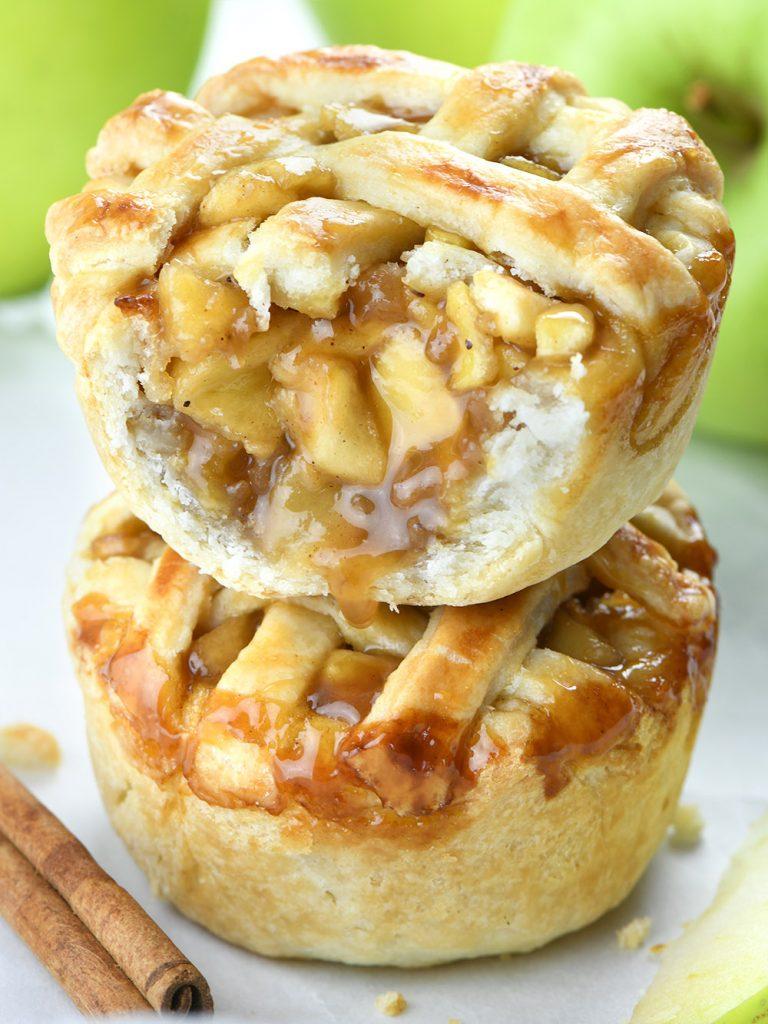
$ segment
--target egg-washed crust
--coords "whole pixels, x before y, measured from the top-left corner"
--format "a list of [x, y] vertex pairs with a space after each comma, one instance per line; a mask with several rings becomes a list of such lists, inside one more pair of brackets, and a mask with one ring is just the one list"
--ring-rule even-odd
[[[401, 618], [382, 610], [375, 624], [360, 631], [346, 625], [331, 601], [265, 603], [224, 589], [184, 562], [112, 497], [88, 515], [70, 571], [64, 615], [83, 693], [95, 771], [114, 825], [158, 891], [217, 934], [260, 953], [409, 966], [533, 948], [591, 921], [621, 900], [637, 880], [669, 825], [688, 763], [710, 678], [717, 625], [716, 599], [708, 578], [714, 561], [697, 519], [679, 490], [673, 487], [585, 563], [523, 593], [478, 609], [403, 610]], [[340, 657], [354, 659], [363, 689], [371, 665], [390, 660], [355, 723], [312, 701]], [[216, 670], [209, 637], [218, 629], [238, 630], [245, 630]]]
[[[177, 243], [195, 226], [204, 200], [226, 172], [268, 157], [309, 156], [320, 173], [332, 176], [334, 201], [367, 203], [426, 227], [457, 233], [545, 295], [582, 303], [597, 315], [608, 340], [582, 376], [559, 360], [522, 372], [520, 386], [584, 411], [550, 443], [563, 449], [561, 461], [505, 520], [504, 509], [515, 502], [514, 479], [494, 495], [467, 493], [465, 519], [458, 515], [455, 536], [433, 540], [412, 562], [380, 576], [372, 590], [378, 600], [424, 604], [470, 604], [518, 591], [587, 556], [661, 491], [689, 438], [730, 280], [734, 241], [721, 205], [722, 175], [712, 155], [683, 119], [665, 110], [630, 110], [618, 101], [589, 98], [576, 78], [558, 69], [511, 63], [467, 69], [370, 47], [341, 47], [248, 62], [204, 84], [196, 102], [170, 93], [148, 93], [107, 123], [87, 161], [91, 181], [83, 192], [52, 206], [47, 225], [55, 277], [53, 292], [60, 342], [78, 367], [78, 387], [86, 417], [107, 468], [135, 510], [180, 553], [225, 584], [263, 597], [327, 593], [327, 580], [311, 565], [297, 567], [256, 547], [244, 531], [205, 512], [128, 438], [125, 422], [138, 402], [142, 360], [163, 330], [145, 309], [114, 304], [144, 279], [153, 279]], [[635, 361], [611, 360], [610, 337], [634, 339]], [[514, 444], [516, 430], [544, 445], [531, 422], [504, 425], [504, 445]], [[255, 284], [243, 269], [241, 282], [263, 317], [263, 274]], [[481, 514], [496, 501], [494, 520]], [[258, 227], [248, 245], [257, 249]]]

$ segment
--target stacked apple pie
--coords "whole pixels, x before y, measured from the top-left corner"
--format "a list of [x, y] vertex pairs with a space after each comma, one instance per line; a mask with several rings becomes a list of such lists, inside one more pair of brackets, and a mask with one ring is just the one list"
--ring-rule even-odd
[[88, 185], [48, 213], [60, 344], [75, 363], [82, 409], [118, 492], [88, 513], [70, 573], [65, 614], [85, 704], [95, 769], [112, 821], [156, 887], [186, 913], [235, 943], [268, 954], [409, 965], [532, 948], [598, 917], [626, 895], [654, 853], [674, 810], [707, 693], [717, 630], [712, 551], [687, 497], [669, 480], [692, 430], [730, 280], [734, 242], [721, 203], [722, 175], [710, 152], [681, 117], [588, 96], [577, 79], [558, 69], [511, 63], [468, 69], [373, 47], [341, 47], [248, 62], [204, 84], [196, 101], [161, 91], [145, 94], [106, 124], [88, 158]]

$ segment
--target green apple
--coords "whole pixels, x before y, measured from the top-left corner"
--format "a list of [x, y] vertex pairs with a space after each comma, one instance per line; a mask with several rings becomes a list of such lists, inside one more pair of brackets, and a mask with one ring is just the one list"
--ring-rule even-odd
[[656, 977], [636, 1008], [629, 1024], [755, 1024], [768, 1018], [768, 818], [767, 814], [753, 826], [746, 844], [737, 852], [721, 882], [713, 903], [697, 920], [685, 927], [684, 934], [666, 948]]
[[612, 0], [514, 0], [504, 21], [495, 58], [558, 64], [578, 74], [593, 94], [617, 96], [633, 106], [663, 106], [684, 114], [715, 152], [726, 175], [726, 203], [737, 238], [736, 271], [700, 420], [704, 427], [731, 438], [768, 443], [768, 221], [768, 6], [765, 0], [657, 0], [620, 4]]
[[759, 1024], [768, 1018], [768, 986], [717, 1020], [714, 1024]]
[[208, 0], [98, 0], [11, 0], [0, 5], [0, 35], [4, 42], [0, 71], [0, 141], [2, 148], [3, 187], [0, 197], [0, 295], [16, 294], [42, 285], [49, 273], [43, 222], [47, 207], [56, 199], [80, 189], [85, 177], [84, 155], [107, 118], [130, 103], [138, 93], [157, 87], [185, 89], [194, 69], [207, 18]]
[[499, 26], [508, 4], [508, 0], [478, 0], [468, 8], [466, 0], [390, 0], [380, 3], [367, 0], [312, 0], [312, 6], [332, 43], [367, 43], [393, 49], [406, 49], [431, 57], [467, 66], [474, 66], [488, 61], [497, 37]]

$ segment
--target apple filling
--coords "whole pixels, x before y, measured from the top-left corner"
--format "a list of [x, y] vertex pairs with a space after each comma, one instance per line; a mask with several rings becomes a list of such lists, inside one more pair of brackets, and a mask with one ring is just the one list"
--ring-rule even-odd
[[[434, 537], [450, 535], [452, 499], [484, 464], [484, 440], [508, 424], [509, 415], [489, 407], [488, 390], [516, 376], [533, 359], [571, 359], [592, 345], [596, 325], [590, 309], [552, 299], [521, 283], [459, 236], [436, 229], [423, 230], [401, 217], [358, 204], [316, 198], [287, 204], [246, 239], [254, 221], [247, 219], [203, 227], [179, 243], [155, 281], [144, 282], [139, 296], [121, 296], [116, 303], [125, 311], [155, 303], [162, 341], [152, 358], [145, 403], [129, 424], [139, 448], [162, 454], [174, 475], [212, 515], [237, 516], [265, 552], [315, 566], [353, 622], [366, 622], [376, 610], [369, 594], [377, 576], [401, 568]], [[200, 216], [216, 220], [210, 202]], [[307, 245], [308, 230], [317, 246]]]

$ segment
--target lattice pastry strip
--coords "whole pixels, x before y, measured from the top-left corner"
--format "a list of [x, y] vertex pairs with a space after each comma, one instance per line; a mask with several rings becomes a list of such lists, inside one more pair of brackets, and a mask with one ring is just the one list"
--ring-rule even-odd
[[[390, 805], [403, 813], [415, 813], [445, 805], [455, 782], [455, 761], [466, 732], [484, 703], [492, 704], [505, 676], [515, 674], [533, 647], [538, 634], [562, 601], [587, 584], [587, 574], [580, 566], [548, 581], [491, 605], [457, 609], [444, 608], [434, 612], [425, 635], [389, 677], [383, 691], [346, 745], [349, 765]], [[419, 745], [417, 737], [427, 729], [431, 734], [428, 764], [414, 775], [414, 766], [402, 758], [402, 751]]]
[[670, 621], [679, 627], [686, 627], [714, 615], [712, 589], [695, 573], [689, 570], [679, 571], [673, 559], [660, 544], [650, 539], [632, 524], [627, 524], [614, 534], [605, 546], [587, 561], [587, 565], [597, 579], [608, 587], [622, 590], [645, 604], [661, 617]]
[[425, 136], [449, 142], [463, 150], [488, 160], [494, 160], [511, 153], [531, 152], [533, 142], [550, 123], [556, 119], [571, 99], [583, 93], [583, 86], [575, 77], [559, 69], [516, 64], [488, 66], [466, 76], [451, 89], [444, 102], [422, 132]]
[[[341, 298], [361, 271], [374, 264], [396, 258], [418, 240], [421, 233], [417, 225], [397, 215], [373, 208], [364, 203], [346, 202], [314, 198], [290, 203], [260, 226], [252, 236], [247, 250], [235, 268], [235, 276], [249, 296], [260, 323], [267, 328], [271, 303], [294, 309], [312, 318], [333, 318], [338, 314]], [[323, 244], [331, 233], [335, 244], [331, 247]]]
[[[150, 94], [108, 125], [88, 163], [93, 176], [138, 167], [136, 159], [118, 159], [129, 139], [135, 138], [137, 152], [151, 157], [144, 162], [155, 169], [140, 174], [132, 189], [137, 193], [149, 195], [174, 206], [177, 224], [184, 220], [189, 202], [202, 195], [227, 166], [244, 162], [246, 151], [252, 160], [275, 148], [295, 149], [308, 129], [298, 117], [252, 128], [246, 119], [224, 115], [217, 123], [206, 110], [180, 98]], [[598, 115], [616, 123], [616, 111], [587, 107], [580, 83], [563, 72], [511, 64], [478, 69], [474, 72], [442, 77], [441, 81], [454, 83], [423, 132], [425, 138], [440, 139], [487, 160], [497, 158], [493, 148], [501, 145], [510, 151], [528, 149], [545, 125], [551, 132], [565, 107], [588, 121]], [[670, 133], [668, 123], [655, 112], [641, 112], [616, 134], [583, 155], [568, 177], [582, 188], [591, 189], [607, 175], [606, 183], [622, 192], [622, 203], [637, 204], [630, 192], [637, 186], [645, 190], [645, 179], [639, 185], [638, 173], [653, 175], [653, 186], [658, 189], [660, 176], [680, 173], [681, 138], [689, 141], [689, 163], [710, 196], [721, 187], [716, 165], [703, 159], [687, 132]], [[347, 94], [343, 77], [336, 82], [332, 57], [319, 52], [293, 64], [287, 58], [282, 65], [255, 62], [267, 93], [271, 83], [279, 100], [281, 80], [299, 90], [306, 81], [306, 69], [313, 63], [338, 86], [333, 99], [367, 98], [357, 87]], [[658, 145], [662, 169], [650, 161], [637, 161], [632, 145], [650, 135]], [[220, 115], [215, 100], [221, 84], [214, 81], [200, 95]], [[388, 62], [386, 53], [373, 62], [377, 81]], [[487, 142], [462, 142], [466, 132], [486, 134]], [[307, 107], [307, 98], [292, 94], [297, 107]], [[622, 211], [610, 197], [604, 205]], [[622, 155], [619, 174], [614, 156]], [[167, 137], [165, 148], [158, 144], [164, 133]], [[395, 54], [394, 69], [402, 60]], [[172, 158], [173, 168], [164, 162]]]
[[378, 104], [417, 120], [429, 117], [439, 108], [451, 84], [462, 77], [463, 70], [447, 63], [428, 59], [406, 52], [386, 51], [371, 47], [346, 46], [293, 54], [278, 59], [258, 58], [242, 63], [224, 74], [210, 79], [200, 90], [199, 101], [217, 116], [229, 111], [248, 116], [263, 114], [273, 109], [276, 103], [288, 110], [302, 109], [311, 104], [351, 103], [360, 106]]
[[328, 656], [337, 646], [341, 638], [336, 626], [330, 618], [302, 608], [277, 602], [268, 608], [252, 639], [222, 675], [209, 702], [215, 710], [205, 710], [200, 739], [189, 762], [189, 778], [196, 788], [206, 789], [205, 778], [213, 776], [218, 785], [229, 797], [254, 801], [264, 806], [275, 806], [278, 794], [272, 770], [270, 749], [255, 743], [245, 744], [226, 728], [217, 728], [219, 709], [237, 716], [239, 711], [253, 725], [255, 716], [270, 713], [277, 728], [277, 718], [292, 714], [302, 701]]
[[136, 611], [136, 618], [140, 627], [146, 630], [148, 641], [162, 660], [172, 663], [191, 645], [193, 633], [199, 619], [201, 608], [211, 584], [199, 571], [170, 548], [166, 548], [153, 564], [145, 596]]

